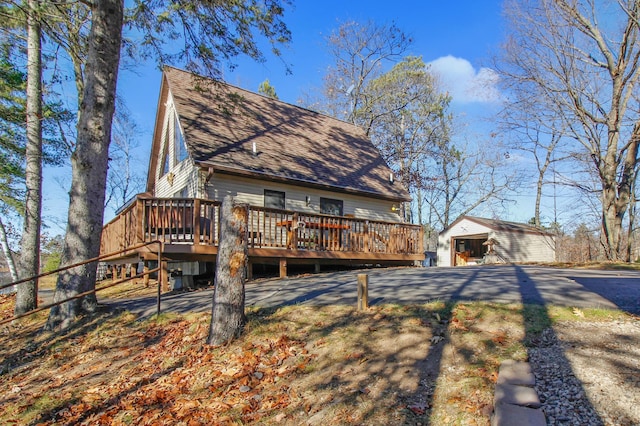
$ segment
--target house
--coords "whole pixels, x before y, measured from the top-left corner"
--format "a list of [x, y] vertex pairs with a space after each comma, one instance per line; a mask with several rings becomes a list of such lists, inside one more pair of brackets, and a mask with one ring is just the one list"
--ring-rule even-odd
[[519, 223], [468, 216], [462, 216], [452, 223], [440, 233], [438, 238], [437, 261], [438, 266], [457, 266], [484, 263], [551, 262], [555, 260], [555, 242], [552, 234], [530, 225]]
[[[360, 128], [325, 115], [170, 67], [165, 67], [162, 78], [147, 178], [146, 193], [139, 196], [104, 228], [102, 253], [114, 252], [159, 237], [165, 244], [163, 255], [172, 261], [184, 263], [180, 268], [196, 275], [203, 270], [197, 263], [216, 261], [219, 204], [225, 196], [232, 195], [236, 202], [248, 204], [250, 209], [248, 240], [250, 263], [275, 263], [286, 269], [287, 262], [336, 263], [410, 263], [423, 260], [421, 227], [404, 223], [400, 214], [402, 203], [411, 201], [407, 190], [398, 182], [380, 154]], [[154, 257], [143, 252], [126, 251], [121, 257]]]

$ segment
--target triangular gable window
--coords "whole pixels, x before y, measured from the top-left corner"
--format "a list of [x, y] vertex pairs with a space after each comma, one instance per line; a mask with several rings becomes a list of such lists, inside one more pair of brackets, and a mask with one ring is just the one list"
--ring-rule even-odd
[[174, 123], [174, 142], [176, 158], [177, 163], [181, 162], [187, 158], [187, 152], [185, 143], [183, 135], [180, 126], [177, 114], [176, 113]]
[[166, 146], [165, 147], [163, 157], [163, 162], [162, 175], [160, 176], [163, 176], [169, 172], [170, 168], [168, 150]]
[[168, 133], [169, 135], [168, 123], [168, 119], [166, 123], [163, 140], [161, 147], [162, 159], [162, 167], [160, 177], [164, 176], [166, 174], [170, 171], [170, 165], [169, 146]]

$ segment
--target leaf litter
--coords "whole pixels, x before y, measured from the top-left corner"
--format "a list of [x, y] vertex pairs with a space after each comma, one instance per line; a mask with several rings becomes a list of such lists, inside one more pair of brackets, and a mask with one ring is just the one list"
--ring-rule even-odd
[[290, 425], [375, 424], [489, 424], [497, 369], [503, 358], [524, 359], [521, 307], [479, 304], [447, 304], [436, 302], [418, 306], [383, 305], [361, 313], [349, 306], [298, 306], [248, 312], [249, 321], [241, 338], [225, 346], [212, 347], [205, 344], [211, 315], [164, 316], [157, 320], [138, 321], [133, 314], [101, 313], [80, 321], [78, 326], [63, 336], [41, 333], [35, 324], [11, 324], [0, 331], [0, 424], [89, 424], [104, 425], [149, 424], [203, 425], [278, 424]]

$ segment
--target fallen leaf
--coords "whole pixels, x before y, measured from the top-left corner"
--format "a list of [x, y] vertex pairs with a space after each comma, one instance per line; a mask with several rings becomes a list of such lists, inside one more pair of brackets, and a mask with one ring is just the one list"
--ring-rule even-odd
[[408, 407], [413, 413], [417, 415], [421, 415], [425, 414], [427, 408], [426, 404], [425, 404], [419, 403], [421, 404], [415, 404]]
[[345, 360], [351, 360], [358, 359], [362, 358], [364, 354], [361, 352], [355, 352], [353, 353], [348, 354], [345, 356]]

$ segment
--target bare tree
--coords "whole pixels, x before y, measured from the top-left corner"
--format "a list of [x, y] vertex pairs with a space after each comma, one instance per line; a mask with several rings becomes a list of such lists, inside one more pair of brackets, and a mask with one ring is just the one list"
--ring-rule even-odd
[[[511, 136], [513, 142], [511, 146], [524, 152], [533, 157], [536, 168], [536, 194], [533, 225], [541, 227], [541, 204], [544, 187], [550, 183], [555, 184], [556, 165], [571, 157], [560, 151], [563, 143], [567, 143], [564, 137], [566, 130], [566, 126], [544, 107], [545, 96], [534, 96], [535, 88], [527, 86], [527, 90], [523, 90], [517, 83], [512, 87], [504, 87], [509, 94], [508, 98], [504, 101], [502, 110], [499, 114], [500, 125], [506, 134]], [[547, 175], [551, 168], [554, 174], [554, 179], [549, 182]], [[513, 82], [507, 80], [507, 84]]]
[[589, 158], [588, 167], [598, 178], [601, 207], [602, 245], [608, 260], [628, 259], [621, 246], [624, 217], [629, 207], [634, 172], [638, 159], [638, 144], [640, 140], [640, 123], [635, 105], [640, 68], [640, 48], [639, 37], [640, 3], [636, 0], [621, 0], [607, 3], [594, 0], [512, 0], [507, 4], [506, 15], [511, 23], [511, 37], [505, 45], [503, 62], [499, 70], [503, 81], [539, 99], [554, 121], [563, 125], [563, 135], [575, 142], [574, 158]]
[[342, 24], [327, 37], [326, 41], [329, 52], [334, 62], [328, 69], [324, 78], [323, 99], [318, 104], [309, 106], [333, 116], [363, 127], [367, 133], [370, 129], [361, 119], [358, 113], [368, 110], [371, 102], [366, 87], [368, 83], [383, 73], [386, 65], [396, 62], [402, 59], [413, 40], [393, 24], [378, 24], [372, 21], [361, 23], [354, 21], [347, 21]]
[[627, 252], [626, 255], [629, 261], [634, 261], [633, 256], [638, 257], [638, 253], [633, 251], [635, 247], [637, 250], [637, 231], [638, 227], [637, 223], [636, 204], [640, 198], [638, 195], [638, 175], [640, 164], [638, 164], [634, 171], [634, 175], [632, 180], [631, 195], [629, 204], [628, 225], [626, 238], [627, 242], [626, 247]]
[[140, 145], [138, 140], [139, 132], [138, 127], [126, 105], [122, 101], [117, 101], [113, 125], [112, 140], [110, 147], [109, 164], [105, 205], [110, 208], [114, 213], [123, 206], [136, 194], [143, 190], [145, 183], [145, 177], [138, 165], [141, 160], [137, 155]]
[[511, 193], [518, 187], [522, 177], [518, 172], [510, 169], [507, 164], [508, 156], [493, 142], [490, 147], [480, 144], [473, 149], [470, 145], [460, 149], [451, 144], [442, 144], [432, 157], [431, 173], [424, 183], [423, 189], [425, 193], [424, 199], [435, 219], [432, 223], [445, 228], [457, 217], [468, 214], [480, 206], [489, 203], [504, 203], [508, 201], [507, 194]]

